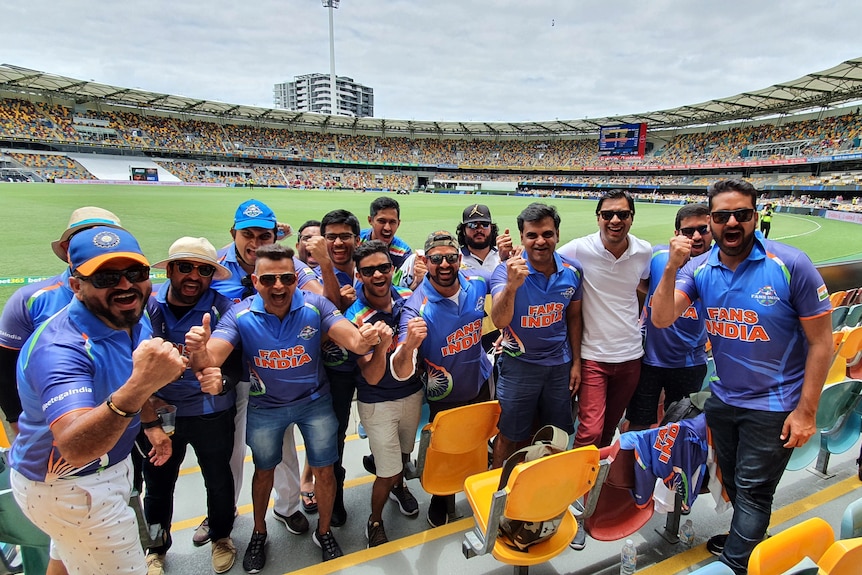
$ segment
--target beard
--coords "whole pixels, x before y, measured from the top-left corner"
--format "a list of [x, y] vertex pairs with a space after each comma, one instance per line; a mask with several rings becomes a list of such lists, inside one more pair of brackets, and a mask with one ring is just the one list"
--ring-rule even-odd
[[[90, 312], [115, 329], [129, 329], [137, 325], [143, 315], [145, 304], [152, 290], [150, 283], [145, 292], [135, 286], [128, 290], [116, 291], [107, 294], [105, 298], [101, 298], [80, 294], [81, 300]], [[114, 298], [133, 295], [139, 299], [139, 305], [134, 309], [114, 310], [110, 303]]]
[[491, 238], [488, 234], [483, 241], [477, 241], [473, 238], [465, 235], [465, 242], [469, 249], [478, 250], [482, 250], [487, 248], [491, 246]]

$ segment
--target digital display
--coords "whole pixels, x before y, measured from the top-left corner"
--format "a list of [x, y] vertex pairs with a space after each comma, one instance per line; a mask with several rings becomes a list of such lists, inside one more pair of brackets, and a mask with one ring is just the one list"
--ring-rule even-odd
[[157, 168], [130, 167], [131, 175], [131, 179], [134, 181], [159, 181]]
[[599, 156], [630, 156], [643, 157], [645, 150], [647, 126], [646, 122], [638, 124], [627, 124], [600, 128]]

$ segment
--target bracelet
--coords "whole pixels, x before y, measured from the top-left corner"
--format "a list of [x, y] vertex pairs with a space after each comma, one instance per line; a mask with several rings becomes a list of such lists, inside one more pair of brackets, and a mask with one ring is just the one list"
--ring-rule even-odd
[[127, 412], [119, 408], [114, 404], [112, 400], [113, 394], [110, 394], [106, 401], [106, 405], [110, 408], [109, 409], [118, 415], [125, 418], [132, 418], [141, 413], [141, 408], [134, 412]]
[[149, 429], [157, 427], [161, 427], [162, 425], [161, 419], [156, 418], [158, 419], [148, 422], [141, 422], [140, 426], [141, 426], [142, 429]]

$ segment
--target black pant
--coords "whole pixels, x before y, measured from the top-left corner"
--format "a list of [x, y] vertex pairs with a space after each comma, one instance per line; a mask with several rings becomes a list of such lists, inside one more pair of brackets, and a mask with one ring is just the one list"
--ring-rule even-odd
[[761, 220], [760, 229], [765, 238], [768, 238], [769, 233], [771, 229], [771, 222], [766, 222]]
[[358, 368], [348, 372], [334, 370], [326, 368], [326, 374], [330, 384], [330, 389], [334, 411], [338, 422], [337, 436], [338, 460], [334, 465], [334, 472], [336, 479], [337, 491], [341, 493], [346, 475], [346, 471], [343, 465], [343, 456], [346, 436], [351, 410], [352, 402], [355, 394]]
[[[235, 407], [215, 414], [186, 417], [177, 416], [175, 433], [171, 436], [173, 452], [170, 458], [163, 466], [156, 466], [145, 460], [143, 472], [146, 488], [144, 500], [145, 514], [149, 524], [161, 524], [167, 536], [164, 545], [149, 550], [161, 554], [165, 553], [171, 546], [170, 530], [173, 512], [174, 493], [180, 467], [184, 459], [187, 446], [191, 445], [195, 452], [205, 484], [207, 499], [207, 513], [212, 541], [230, 536], [235, 516], [233, 476], [230, 467], [230, 459], [233, 447]], [[149, 442], [144, 439], [146, 450], [150, 448]]]

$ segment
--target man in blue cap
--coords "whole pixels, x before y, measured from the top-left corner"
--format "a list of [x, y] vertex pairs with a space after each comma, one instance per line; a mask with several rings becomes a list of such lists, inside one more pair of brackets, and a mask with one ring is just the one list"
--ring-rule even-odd
[[[144, 315], [144, 307], [152, 289], [148, 262], [134, 237], [123, 229], [97, 226], [72, 236], [68, 249], [71, 276], [68, 282], [75, 296], [69, 305], [43, 323], [23, 345], [17, 373], [23, 410], [9, 460], [12, 470], [10, 480], [15, 499], [29, 520], [51, 536], [54, 548], [71, 573], [142, 572], [146, 567], [135, 515], [128, 502], [132, 489], [132, 467], [129, 455], [139, 428], [141, 410], [151, 419], [156, 419], [147, 398], [181, 374], [186, 362], [172, 344], [151, 336], [150, 322]], [[221, 377], [220, 370], [210, 369], [200, 377]], [[155, 450], [149, 454], [155, 461], [170, 454]]]

